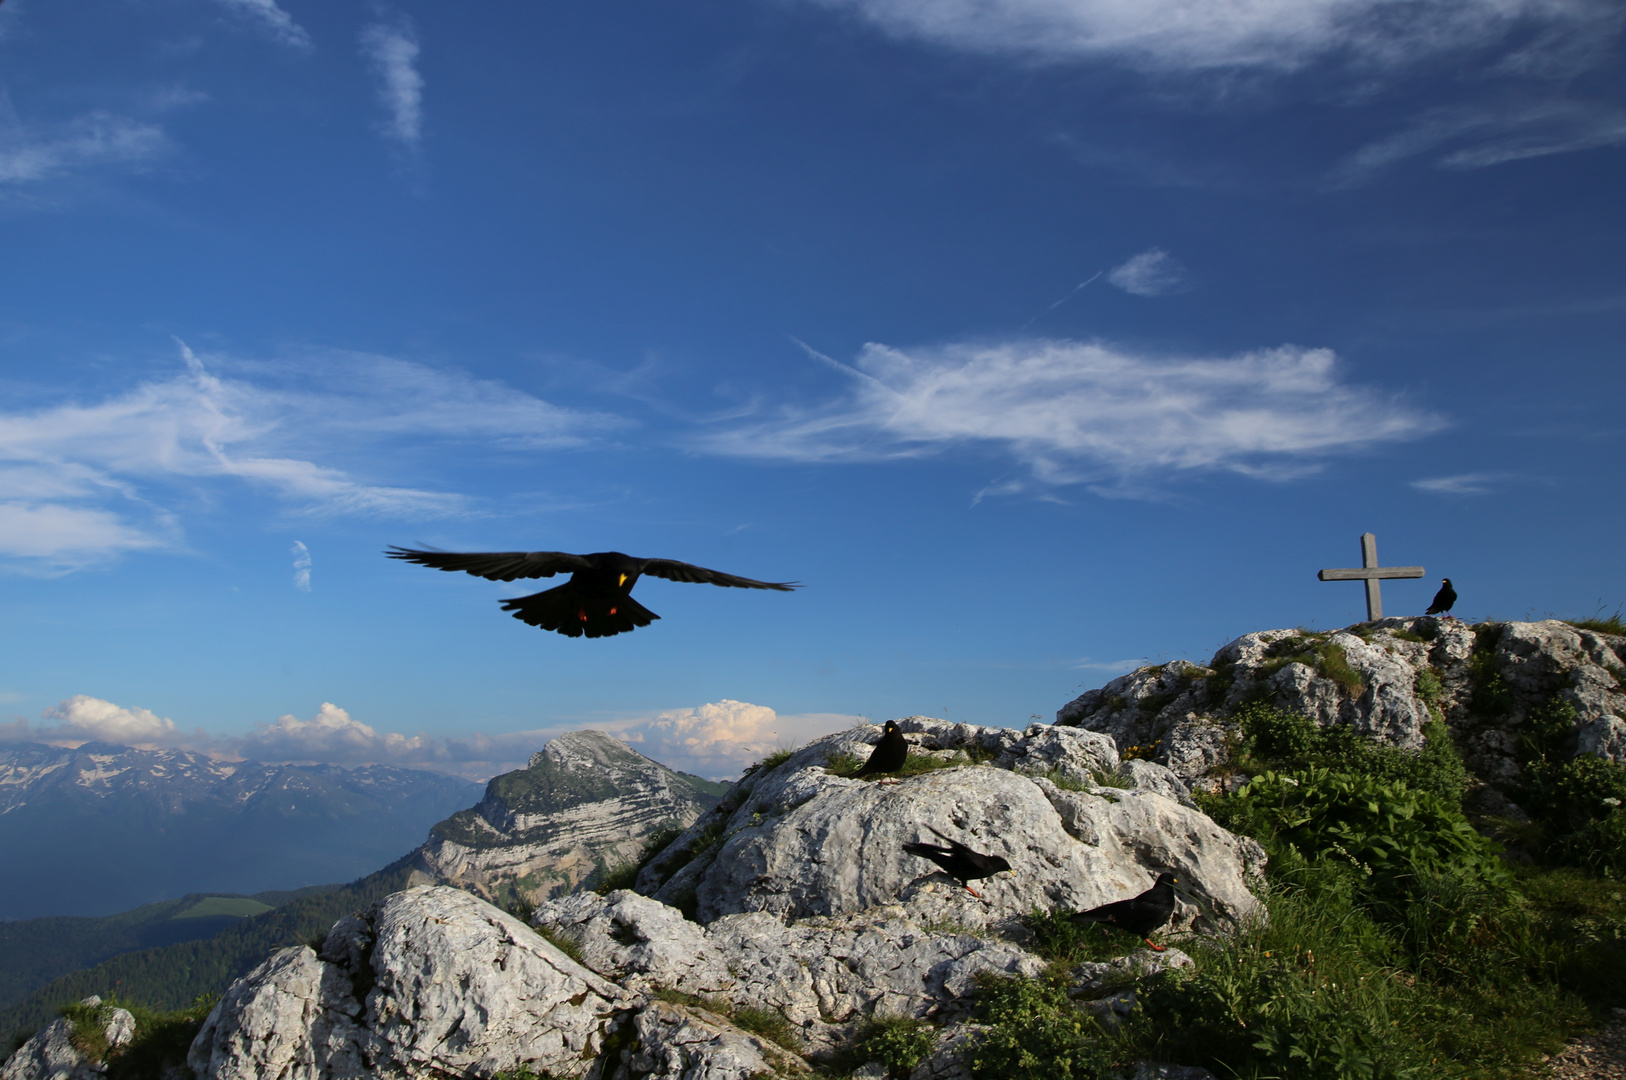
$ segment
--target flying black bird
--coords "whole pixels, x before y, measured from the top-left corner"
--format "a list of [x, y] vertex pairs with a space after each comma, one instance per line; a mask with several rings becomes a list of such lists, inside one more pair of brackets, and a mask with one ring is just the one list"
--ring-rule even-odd
[[922, 842], [908, 842], [903, 845], [904, 852], [929, 860], [958, 881], [974, 896], [981, 897], [969, 884], [970, 880], [982, 879], [1012, 868], [1002, 856], [979, 853], [948, 837], [934, 827], [927, 825], [932, 832], [948, 842], [945, 846]]
[[900, 729], [895, 721], [889, 720], [885, 723], [882, 736], [864, 765], [854, 776], [860, 778], [870, 775], [895, 772], [902, 768], [907, 758], [908, 746]]
[[1456, 601], [1457, 595], [1449, 578], [1445, 578], [1442, 585], [1425, 614], [1448, 614]]
[[791, 591], [798, 583], [771, 583], [733, 575], [669, 559], [641, 559], [615, 551], [581, 555], [558, 552], [455, 553], [391, 547], [386, 556], [447, 571], [462, 571], [494, 581], [547, 577], [569, 572], [569, 582], [539, 593], [501, 601], [502, 608], [528, 624], [573, 637], [607, 637], [648, 625], [659, 617], [629, 596], [640, 576], [645, 574], [678, 582], [708, 583], [720, 586]]
[[1135, 897], [1110, 903], [1068, 916], [1069, 920], [1076, 923], [1105, 923], [1118, 927], [1145, 939], [1147, 944], [1155, 951], [1164, 951], [1165, 947], [1150, 942], [1150, 934], [1168, 922], [1174, 912], [1176, 877], [1170, 873], [1161, 873], [1151, 888]]

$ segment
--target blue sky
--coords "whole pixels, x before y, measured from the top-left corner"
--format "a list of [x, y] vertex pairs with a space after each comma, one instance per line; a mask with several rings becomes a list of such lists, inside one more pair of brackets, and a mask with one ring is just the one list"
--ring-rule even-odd
[[[273, 757], [432, 763], [477, 774], [523, 758], [550, 731], [606, 726], [680, 766], [724, 776], [768, 747], [867, 718], [923, 713], [1018, 726], [1144, 660], [1195, 658], [1254, 628], [1343, 625], [1365, 617], [1360, 586], [1317, 582], [1317, 568], [1356, 564], [1358, 534], [1374, 530], [1385, 564], [1425, 564], [1429, 578], [1385, 588], [1389, 613], [1419, 612], [1448, 574], [1467, 618], [1576, 617], [1626, 601], [1620, 486], [1626, 287], [1626, 76], [1619, 5], [1589, 0], [705, 0], [684, 4], [319, 4], [288, 0], [4, 0], [0, 12], [0, 702], [13, 736], [119, 738]], [[386, 544], [469, 550], [621, 550], [806, 585], [790, 595], [644, 581], [637, 596], [663, 620], [613, 640], [571, 641], [511, 621], [495, 601], [531, 590], [386, 561]]]

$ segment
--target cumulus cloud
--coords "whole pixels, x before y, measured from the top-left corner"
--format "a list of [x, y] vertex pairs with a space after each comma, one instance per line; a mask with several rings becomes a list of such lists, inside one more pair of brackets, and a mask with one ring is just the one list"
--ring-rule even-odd
[[1286, 477], [1312, 469], [1316, 458], [1439, 430], [1444, 420], [1384, 392], [1344, 382], [1332, 351], [1288, 346], [1224, 358], [1150, 358], [1104, 344], [1059, 340], [1031, 340], [907, 350], [866, 344], [853, 368], [828, 360], [851, 377], [851, 393], [818, 409], [785, 408], [772, 417], [733, 423], [702, 438], [701, 447], [717, 454], [814, 462], [881, 460], [939, 454], [956, 445], [990, 447], [1025, 464], [1040, 484], [1124, 482], [1194, 470], [1225, 470], [1261, 477]]
[[312, 43], [309, 33], [292, 20], [288, 12], [280, 7], [275, 0], [217, 0], [221, 5], [239, 15], [273, 40], [281, 44], [302, 49], [310, 48]]
[[1324, 56], [1343, 56], [1369, 64], [1396, 64], [1435, 52], [1495, 44], [1517, 26], [1534, 26], [1551, 38], [1577, 37], [1613, 16], [1606, 0], [1173, 0], [814, 0], [826, 7], [850, 11], [892, 35], [974, 52], [1010, 54], [1053, 61], [1112, 57], [1145, 69], [1167, 71], [1223, 68], [1292, 69]]
[[88, 742], [102, 742], [145, 748], [166, 748], [180, 746], [187, 741], [172, 720], [160, 717], [145, 708], [125, 708], [108, 701], [85, 695], [75, 695], [44, 711], [41, 717], [48, 723], [32, 725], [19, 721], [0, 726], [0, 739], [33, 741], [66, 746], [78, 746]]
[[1109, 272], [1107, 279], [1113, 285], [1133, 295], [1148, 297], [1164, 295], [1179, 288], [1186, 279], [1184, 268], [1164, 251], [1155, 247], [1136, 255]]
[[429, 740], [422, 736], [409, 737], [391, 732], [380, 733], [371, 726], [353, 719], [347, 711], [324, 701], [314, 717], [307, 721], [287, 714], [232, 743], [238, 755], [253, 760], [287, 762], [313, 761], [340, 764], [421, 762], [432, 757]]
[[676, 770], [719, 779], [731, 778], [778, 747], [797, 745], [862, 722], [862, 717], [834, 713], [778, 714], [772, 708], [728, 699], [691, 708], [665, 710], [650, 716], [618, 718], [586, 724], [557, 725], [524, 731], [439, 738], [384, 731], [352, 717], [346, 709], [325, 701], [308, 721], [288, 713], [241, 736], [209, 735], [200, 729], [184, 737], [173, 722], [140, 708], [127, 708], [80, 694], [42, 713], [47, 724], [12, 723], [0, 725], [0, 741], [23, 740], [75, 746], [91, 740], [148, 748], [183, 748], [219, 756], [276, 763], [385, 764], [446, 772], [478, 780], [522, 767], [550, 739], [588, 726], [607, 732], [643, 755]]
[[1402, 131], [1361, 148], [1335, 169], [1331, 178], [1337, 186], [1353, 186], [1411, 157], [1432, 157], [1435, 167], [1454, 169], [1482, 168], [1525, 159], [1626, 144], [1626, 110], [1600, 103], [1560, 100], [1539, 102], [1523, 102], [1501, 108], [1449, 107], [1432, 110], [1418, 117]]
[[378, 79], [377, 95], [389, 116], [381, 130], [386, 137], [408, 150], [415, 151], [420, 145], [422, 134], [422, 100], [424, 81], [417, 67], [420, 48], [412, 22], [403, 15], [394, 21], [370, 24], [361, 33], [362, 52], [371, 64]]
[[852, 726], [862, 718], [839, 714], [778, 715], [772, 708], [728, 699], [695, 707], [664, 711], [647, 720], [609, 726], [608, 730], [644, 755], [680, 771], [717, 778], [733, 777], [780, 746], [795, 745]]
[[295, 541], [290, 552], [294, 557], [293, 564], [294, 573], [293, 582], [296, 589], [307, 593], [311, 591], [311, 571], [312, 561], [307, 547], [303, 542]]
[[66, 123], [31, 132], [21, 123], [8, 97], [0, 93], [0, 184], [19, 185], [50, 180], [78, 171], [104, 165], [139, 166], [166, 153], [171, 145], [162, 127], [103, 110], [90, 111]]
[[67, 401], [31, 410], [0, 411], [0, 555], [62, 570], [135, 549], [173, 545], [181, 533], [179, 514], [165, 506], [177, 487], [230, 482], [263, 490], [296, 507], [329, 513], [423, 517], [466, 513], [470, 501], [458, 493], [369, 481], [315, 459], [342, 452], [388, 462], [387, 450], [403, 442], [475, 443], [510, 449], [538, 449], [582, 445], [590, 434], [618, 427], [615, 418], [560, 408], [505, 385], [394, 358], [327, 351], [274, 364], [210, 361], [238, 375], [219, 375], [182, 344], [185, 371], [94, 401]]

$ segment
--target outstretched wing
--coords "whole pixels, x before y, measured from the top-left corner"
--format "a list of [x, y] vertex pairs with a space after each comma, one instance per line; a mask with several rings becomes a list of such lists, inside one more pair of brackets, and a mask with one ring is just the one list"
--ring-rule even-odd
[[582, 556], [560, 552], [542, 552], [458, 553], [420, 550], [391, 547], [384, 553], [389, 557], [448, 571], [461, 571], [495, 581], [512, 581], [523, 578], [551, 577], [558, 573], [569, 573], [592, 568], [593, 563]]
[[707, 583], [719, 586], [790, 591], [800, 586], [797, 582], [780, 583], [766, 582], [725, 573], [670, 559], [649, 559], [644, 561], [643, 574], [674, 581], [693, 583]]

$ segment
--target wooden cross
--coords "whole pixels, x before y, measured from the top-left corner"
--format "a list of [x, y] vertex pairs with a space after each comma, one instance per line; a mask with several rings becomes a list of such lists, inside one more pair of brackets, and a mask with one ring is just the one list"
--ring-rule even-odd
[[1380, 579], [1394, 579], [1423, 578], [1425, 567], [1419, 566], [1383, 568], [1378, 565], [1375, 534], [1368, 532], [1360, 537], [1363, 567], [1356, 569], [1324, 569], [1319, 571], [1318, 578], [1323, 581], [1359, 580], [1365, 581], [1368, 621], [1374, 621], [1383, 617], [1380, 587]]

